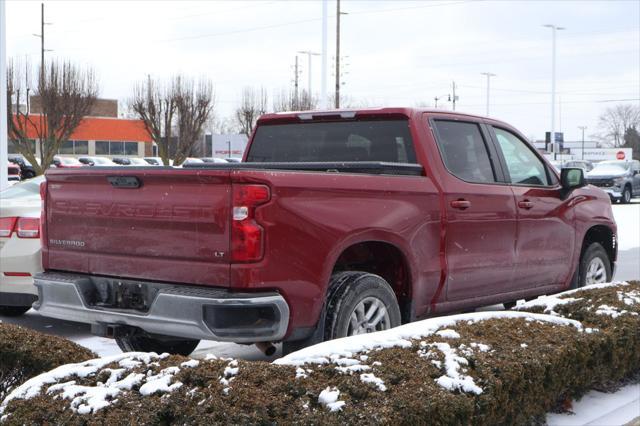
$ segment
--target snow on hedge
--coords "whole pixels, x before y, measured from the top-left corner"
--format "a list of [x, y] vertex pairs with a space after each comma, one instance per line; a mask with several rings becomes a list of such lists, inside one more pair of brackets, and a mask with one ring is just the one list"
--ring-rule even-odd
[[[122, 379], [120, 379], [127, 369], [134, 368], [141, 365], [152, 365], [155, 361], [169, 357], [168, 353], [160, 355], [154, 353], [130, 352], [91, 360], [80, 363], [64, 365], [30, 379], [12, 391], [4, 400], [0, 406], [0, 415], [4, 412], [7, 405], [12, 399], [30, 399], [40, 394], [46, 385], [55, 384], [47, 388], [46, 393], [59, 393], [63, 398], [72, 400], [71, 406], [74, 411], [83, 414], [94, 412], [108, 406], [113, 399], [123, 390], [129, 390], [134, 386], [144, 382], [140, 389], [140, 394], [149, 395], [159, 391], [164, 392], [169, 392], [180, 387], [181, 383], [170, 383], [174, 375], [179, 371], [179, 367], [171, 367], [163, 370], [157, 375], [130, 374]], [[62, 383], [57, 383], [67, 378], [73, 377], [84, 378], [100, 372], [110, 373], [109, 379], [99, 387], [80, 386], [73, 380]], [[104, 368], [111, 363], [117, 363], [122, 368], [116, 369]]]
[[304, 364], [315, 364], [338, 363], [345, 359], [351, 359], [356, 354], [370, 351], [396, 347], [405, 348], [411, 347], [412, 341], [427, 337], [442, 331], [442, 337], [452, 338], [458, 333], [453, 330], [457, 322], [475, 323], [491, 319], [525, 319], [550, 323], [565, 326], [572, 326], [579, 330], [583, 330], [580, 322], [573, 320], [549, 315], [520, 312], [502, 311], [500, 312], [479, 312], [432, 318], [403, 325], [392, 329], [370, 334], [357, 335], [324, 342], [311, 346], [290, 354], [274, 361], [274, 364], [283, 365], [300, 366]]

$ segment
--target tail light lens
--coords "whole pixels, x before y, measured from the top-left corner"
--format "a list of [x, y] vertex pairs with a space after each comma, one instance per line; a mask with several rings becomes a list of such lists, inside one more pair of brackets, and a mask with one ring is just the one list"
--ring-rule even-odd
[[40, 226], [40, 218], [22, 217], [21, 218], [15, 217], [7, 217], [3, 218], [0, 218], [0, 237], [10, 237], [14, 230], [19, 238], [39, 238], [40, 234], [39, 230]]
[[263, 257], [264, 239], [264, 230], [255, 219], [255, 209], [256, 207], [269, 201], [270, 197], [270, 191], [268, 187], [264, 185], [242, 184], [234, 184], [233, 189], [232, 222], [231, 231], [231, 255], [232, 261], [239, 262], [247, 262], [258, 261]]
[[39, 238], [40, 234], [39, 230], [40, 226], [40, 219], [38, 218], [22, 217], [18, 219], [16, 229], [17, 236], [20, 238]]
[[0, 218], [0, 237], [10, 237], [13, 231], [14, 231], [16, 220], [17, 222], [17, 217], [3, 217], [5, 218]]

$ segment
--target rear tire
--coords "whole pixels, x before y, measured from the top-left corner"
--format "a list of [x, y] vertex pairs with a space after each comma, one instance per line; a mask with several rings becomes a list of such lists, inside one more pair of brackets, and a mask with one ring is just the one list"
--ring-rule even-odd
[[600, 243], [591, 243], [584, 251], [581, 257], [578, 269], [575, 274], [571, 284], [572, 289], [580, 288], [592, 284], [610, 282], [612, 277], [611, 264], [607, 252]]
[[32, 307], [30, 306], [0, 306], [0, 316], [15, 317], [20, 316], [27, 312]]
[[395, 294], [389, 284], [380, 276], [364, 272], [351, 272], [336, 273], [332, 278], [332, 284], [327, 306], [324, 340], [331, 340], [337, 338], [360, 334], [364, 334], [388, 329], [401, 325], [400, 309]]
[[193, 352], [198, 345], [200, 341], [193, 339], [182, 339], [166, 336], [162, 336], [152, 337], [148, 334], [140, 330], [136, 330], [128, 334], [116, 337], [115, 339], [120, 349], [124, 352], [154, 352], [160, 354], [165, 353], [187, 356]]

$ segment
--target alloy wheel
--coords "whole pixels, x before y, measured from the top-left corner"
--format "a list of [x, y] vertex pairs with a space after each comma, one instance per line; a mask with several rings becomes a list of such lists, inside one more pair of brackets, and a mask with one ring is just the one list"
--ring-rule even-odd
[[592, 259], [587, 268], [585, 280], [585, 284], [588, 285], [606, 282], [607, 276], [606, 268], [602, 259], [598, 257]]
[[350, 316], [347, 334], [349, 336], [369, 333], [384, 330], [391, 328], [391, 323], [388, 310], [383, 302], [379, 299], [375, 297], [367, 297], [357, 304]]

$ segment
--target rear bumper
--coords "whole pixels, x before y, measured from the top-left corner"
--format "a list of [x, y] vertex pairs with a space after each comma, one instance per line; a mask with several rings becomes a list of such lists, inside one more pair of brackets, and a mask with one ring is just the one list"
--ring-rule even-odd
[[[149, 333], [189, 338], [246, 343], [282, 340], [286, 333], [289, 321], [289, 308], [284, 298], [279, 293], [232, 293], [222, 289], [115, 279], [74, 274], [45, 272], [36, 276], [34, 280], [40, 299], [33, 306], [43, 316], [98, 325], [123, 325], [141, 328]], [[114, 300], [131, 291], [126, 289], [121, 295], [109, 294], [119, 290], [120, 286], [141, 288], [141, 294], [150, 295], [146, 312], [109, 306], [104, 300]]]

